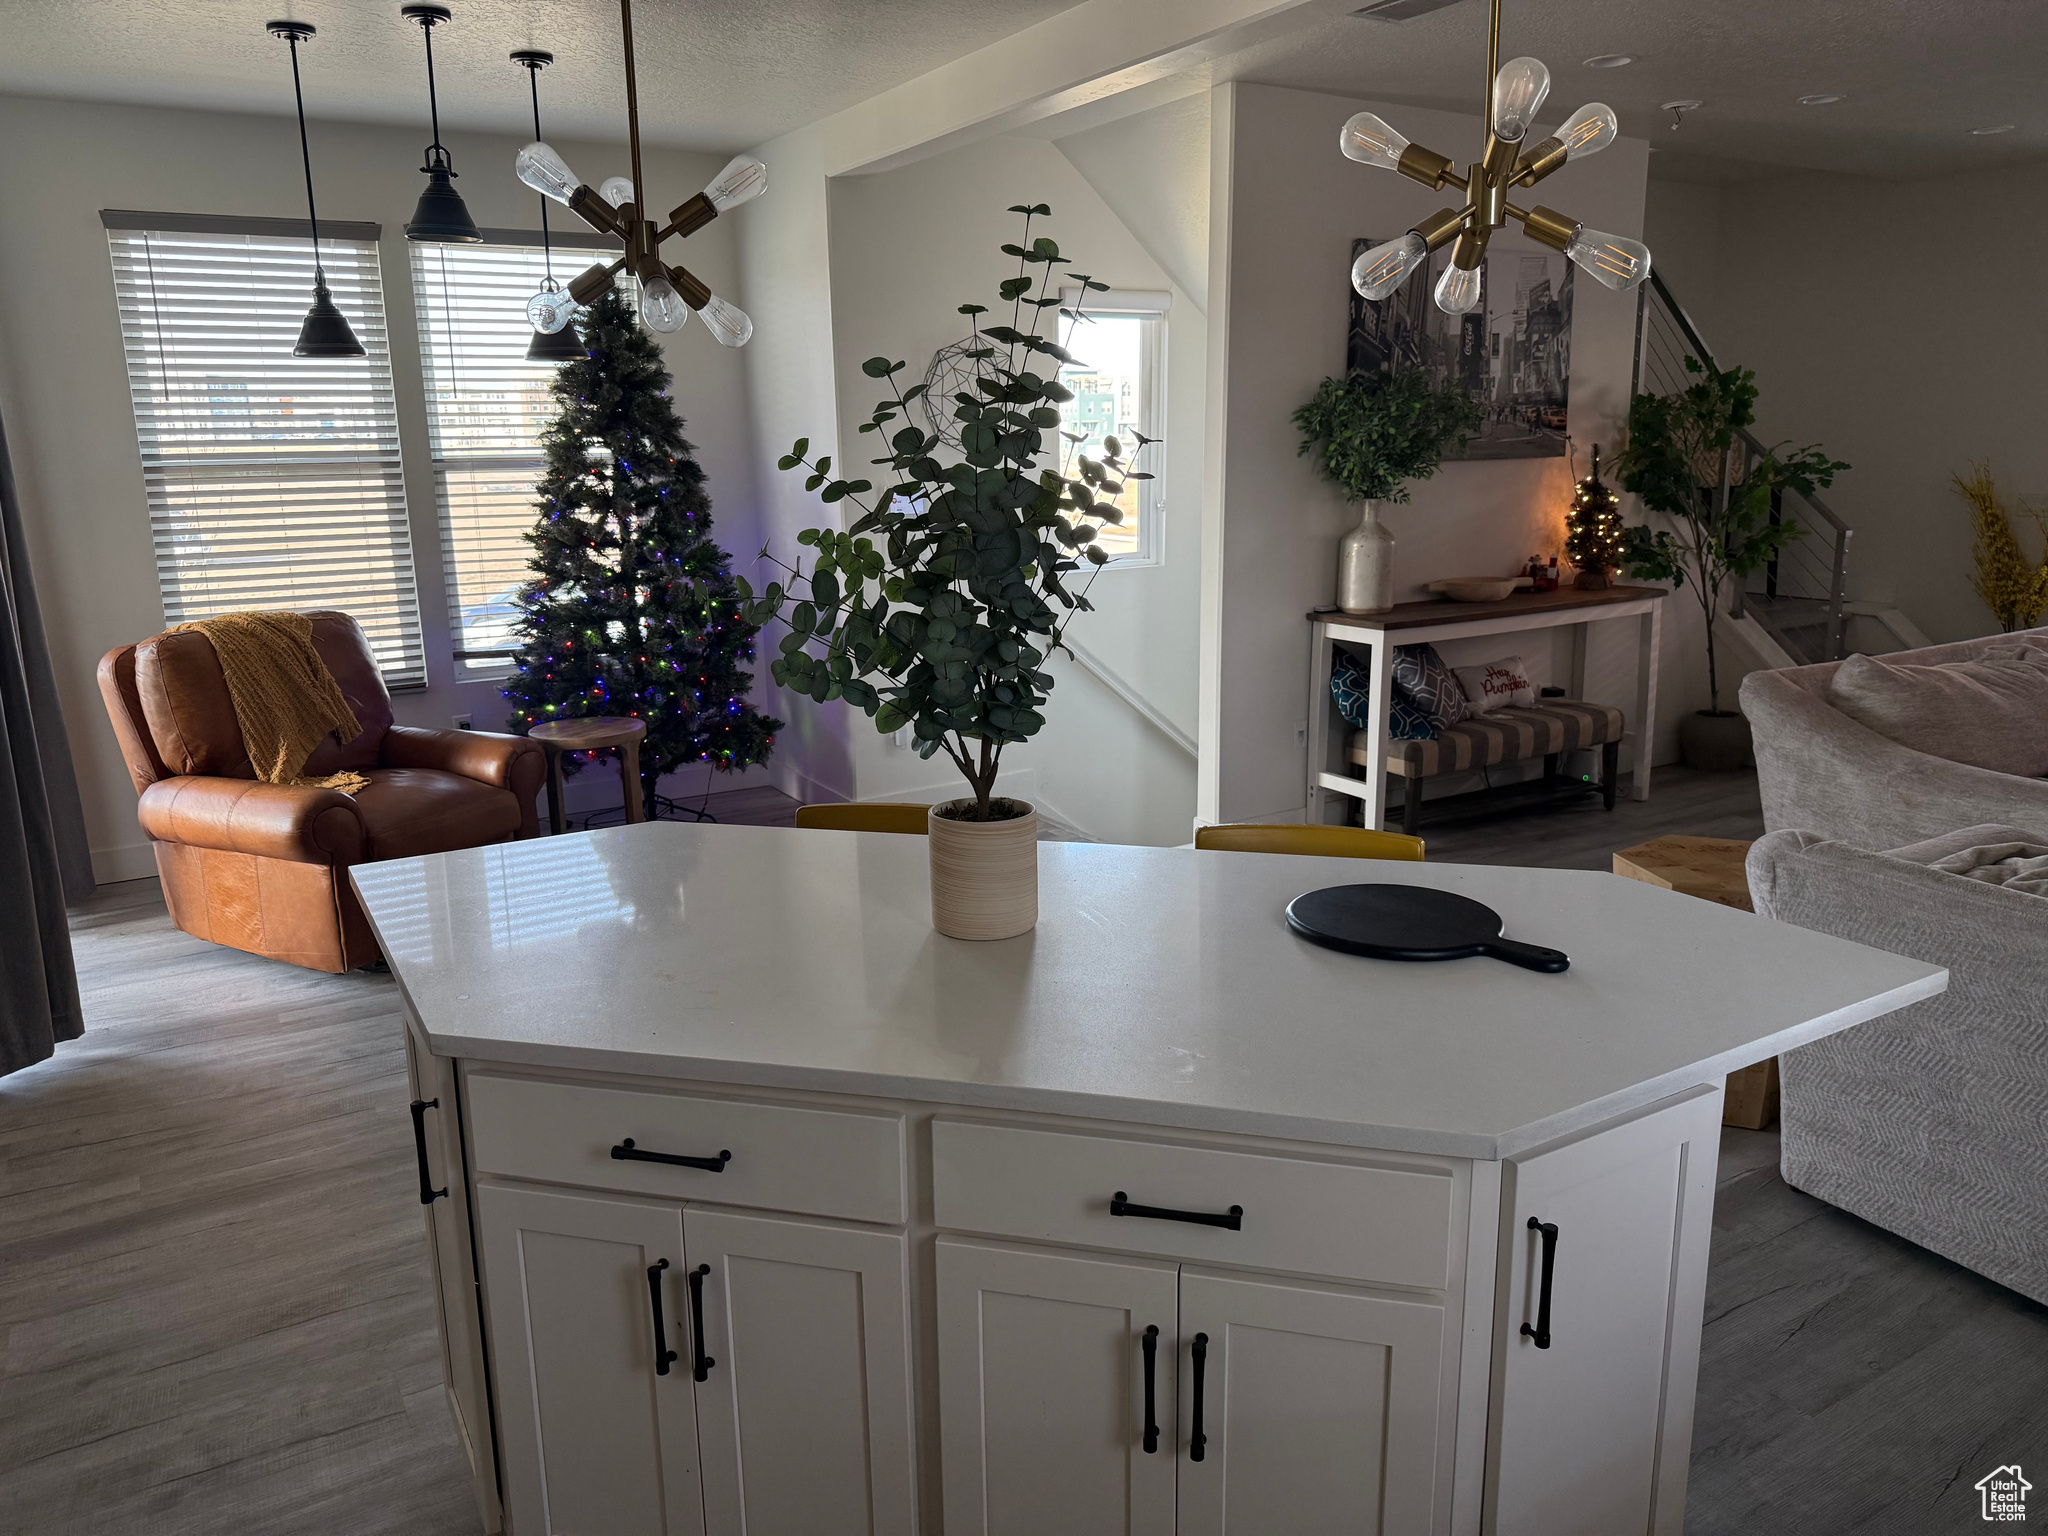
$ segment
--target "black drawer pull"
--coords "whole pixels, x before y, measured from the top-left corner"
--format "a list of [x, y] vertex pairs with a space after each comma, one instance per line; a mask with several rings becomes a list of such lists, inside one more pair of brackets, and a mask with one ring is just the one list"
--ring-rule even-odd
[[650, 1162], [687, 1167], [716, 1173], [723, 1171], [734, 1155], [728, 1150], [723, 1150], [713, 1158], [652, 1152], [637, 1148], [634, 1140], [629, 1137], [611, 1149], [610, 1155], [613, 1160], [629, 1160]]
[[1199, 1212], [1149, 1206], [1131, 1202], [1124, 1191], [1116, 1191], [1110, 1203], [1110, 1215], [1117, 1217], [1138, 1217], [1169, 1220], [1217, 1227], [1235, 1231], [1241, 1230], [1243, 1214], [1242, 1206], [1233, 1205], [1226, 1213]]
[[1157, 1325], [1148, 1325], [1143, 1334], [1141, 1343], [1144, 1363], [1144, 1414], [1143, 1449], [1146, 1454], [1155, 1454], [1158, 1446], [1159, 1428], [1156, 1417], [1156, 1365], [1159, 1330]]
[[424, 1127], [424, 1112], [429, 1108], [439, 1109], [438, 1098], [428, 1100], [413, 1100], [410, 1105], [415, 1140], [420, 1186], [420, 1203], [424, 1206], [449, 1194], [446, 1188], [435, 1190], [431, 1184]]
[[688, 1275], [691, 1301], [693, 1342], [693, 1379], [699, 1383], [705, 1382], [717, 1361], [704, 1350], [703, 1285], [711, 1270], [709, 1264], [701, 1264]]
[[678, 1358], [677, 1353], [667, 1348], [659, 1277], [669, 1266], [669, 1261], [664, 1257], [646, 1271], [653, 1317], [655, 1368], [656, 1375], [668, 1376], [670, 1364]]
[[1205, 1332], [1197, 1332], [1191, 1346], [1193, 1370], [1192, 1419], [1188, 1458], [1193, 1462], [1201, 1462], [1205, 1460], [1207, 1438], [1203, 1427], [1203, 1416], [1206, 1364], [1209, 1337]]
[[1555, 1223], [1544, 1223], [1532, 1215], [1527, 1222], [1528, 1229], [1539, 1233], [1541, 1238], [1541, 1269], [1537, 1321], [1533, 1327], [1527, 1323], [1521, 1324], [1520, 1333], [1531, 1338], [1538, 1349], [1551, 1348], [1551, 1315], [1552, 1287], [1558, 1228]]

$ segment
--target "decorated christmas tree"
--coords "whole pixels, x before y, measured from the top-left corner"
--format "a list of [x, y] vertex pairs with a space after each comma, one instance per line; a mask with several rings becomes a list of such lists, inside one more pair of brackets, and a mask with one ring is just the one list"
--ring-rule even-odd
[[710, 538], [712, 518], [704, 476], [667, 392], [670, 381], [660, 350], [622, 295], [609, 288], [580, 320], [586, 357], [560, 365], [552, 391], [560, 411], [541, 436], [548, 465], [539, 483], [530, 577], [519, 593], [517, 670], [502, 692], [513, 705], [510, 728], [522, 734], [542, 722], [591, 716], [638, 717], [648, 726], [640, 752], [645, 804], [653, 811], [660, 776], [700, 760], [727, 772], [766, 760], [781, 722], [759, 714], [748, 701], [756, 628], [743, 621], [726, 553]]
[[1594, 445], [1590, 475], [1577, 483], [1566, 519], [1566, 556], [1578, 572], [1576, 587], [1601, 591], [1610, 585], [1610, 573], [1621, 565], [1625, 536], [1616, 495], [1600, 478], [1600, 449]]

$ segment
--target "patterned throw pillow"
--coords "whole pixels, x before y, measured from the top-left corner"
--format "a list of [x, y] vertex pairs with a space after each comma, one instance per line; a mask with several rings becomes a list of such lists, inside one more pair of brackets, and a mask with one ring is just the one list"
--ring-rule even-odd
[[[1369, 673], [1341, 651], [1331, 677], [1331, 691], [1342, 718], [1355, 729], [1364, 729], [1367, 723]], [[1389, 734], [1393, 740], [1431, 740], [1437, 735], [1433, 722], [1396, 688], [1390, 705]]]
[[1517, 655], [1473, 667], [1455, 668], [1456, 680], [1475, 713], [1486, 714], [1509, 708], [1530, 708], [1536, 703], [1534, 690], [1522, 658]]
[[1424, 644], [1396, 647], [1393, 652], [1392, 673], [1397, 689], [1406, 695], [1415, 707], [1429, 718], [1436, 729], [1458, 723], [1472, 713], [1457, 679], [1431, 644]]

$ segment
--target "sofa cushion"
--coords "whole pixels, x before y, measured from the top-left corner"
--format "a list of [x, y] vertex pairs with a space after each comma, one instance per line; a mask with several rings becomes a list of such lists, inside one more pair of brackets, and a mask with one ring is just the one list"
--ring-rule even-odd
[[1454, 675], [1431, 644], [1424, 643], [1393, 648], [1391, 670], [1394, 685], [1439, 729], [1464, 719], [1471, 713], [1466, 698]]
[[1857, 655], [1844, 661], [1825, 685], [1829, 703], [1868, 729], [1914, 751], [2000, 773], [2024, 777], [2048, 776], [2048, 649], [2017, 645], [2009, 650], [1996, 649], [1972, 659], [1925, 665]]
[[368, 769], [369, 786], [353, 796], [365, 830], [365, 861], [380, 861], [472, 847], [509, 839], [520, 829], [521, 807], [513, 792], [447, 772], [426, 769]]
[[[1618, 741], [1623, 733], [1623, 711], [1612, 706], [1575, 700], [1547, 699], [1537, 708], [1504, 710], [1464, 721], [1440, 731], [1434, 740], [1392, 742], [1388, 749], [1387, 770], [1402, 777], [1424, 777], [1478, 769]], [[1353, 764], [1367, 763], [1364, 733], [1358, 732], [1350, 740], [1348, 755]]]
[[314, 648], [328, 667], [363, 731], [351, 743], [339, 743], [331, 733], [311, 754], [304, 771], [306, 777], [321, 778], [343, 771], [360, 771], [378, 765], [382, 741], [394, 719], [390, 697], [365, 636], [353, 616], [340, 611], [309, 611]]

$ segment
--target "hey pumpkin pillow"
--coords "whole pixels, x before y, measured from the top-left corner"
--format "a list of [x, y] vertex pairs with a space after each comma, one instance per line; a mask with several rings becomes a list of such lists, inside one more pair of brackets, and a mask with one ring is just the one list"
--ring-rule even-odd
[[1535, 690], [1521, 656], [1510, 656], [1478, 666], [1455, 668], [1456, 679], [1475, 713], [1484, 714], [1508, 708], [1529, 708], [1535, 704]]

